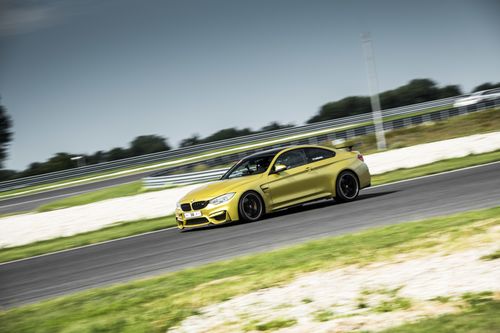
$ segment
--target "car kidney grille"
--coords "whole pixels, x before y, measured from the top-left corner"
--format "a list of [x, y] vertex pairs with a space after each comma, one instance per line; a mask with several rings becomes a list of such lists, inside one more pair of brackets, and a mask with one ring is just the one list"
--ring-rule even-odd
[[204, 208], [208, 205], [208, 201], [199, 201], [192, 203], [192, 206], [193, 210], [199, 210]]
[[184, 211], [190, 211], [191, 209], [191, 205], [188, 203], [183, 203], [185, 204], [181, 204], [181, 209]]

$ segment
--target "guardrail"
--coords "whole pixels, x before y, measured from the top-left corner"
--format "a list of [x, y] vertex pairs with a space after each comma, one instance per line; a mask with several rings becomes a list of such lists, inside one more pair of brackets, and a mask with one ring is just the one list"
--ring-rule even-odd
[[[237, 146], [243, 144], [249, 144], [272, 139], [284, 138], [288, 136], [310, 133], [321, 130], [343, 126], [359, 124], [367, 122], [371, 122], [372, 117], [371, 113], [359, 115], [288, 128], [229, 139], [161, 152], [92, 165], [13, 180], [0, 182], [0, 191], [4, 191], [19, 188], [53, 182], [72, 178], [85, 176], [96, 173], [142, 165], [180, 158], [213, 150]], [[406, 106], [382, 111], [384, 118], [396, 116], [402, 116], [432, 108], [450, 105], [455, 99], [461, 96], [449, 98]]]
[[148, 189], [155, 188], [159, 188], [174, 185], [183, 185], [216, 180], [220, 178], [230, 168], [221, 168], [212, 170], [188, 173], [176, 175], [163, 176], [155, 177], [147, 177], [143, 178], [143, 186]]

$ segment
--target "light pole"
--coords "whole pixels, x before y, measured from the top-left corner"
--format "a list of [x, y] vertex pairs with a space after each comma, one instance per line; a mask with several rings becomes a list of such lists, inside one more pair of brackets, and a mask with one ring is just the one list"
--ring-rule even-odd
[[371, 39], [369, 33], [365, 33], [361, 35], [362, 42], [366, 63], [366, 67], [368, 79], [370, 96], [372, 109], [372, 115], [375, 128], [375, 132], [377, 141], [377, 146], [378, 150], [386, 149], [386, 143], [384, 131], [383, 126], [383, 122], [382, 115], [380, 109], [380, 102], [378, 92], [378, 82], [376, 68]]

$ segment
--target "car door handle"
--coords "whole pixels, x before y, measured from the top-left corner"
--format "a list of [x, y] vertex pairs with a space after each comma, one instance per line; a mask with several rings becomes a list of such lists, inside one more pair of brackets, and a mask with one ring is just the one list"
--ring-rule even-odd
[[311, 167], [307, 167], [304, 169], [308, 172], [312, 171], [311, 170]]

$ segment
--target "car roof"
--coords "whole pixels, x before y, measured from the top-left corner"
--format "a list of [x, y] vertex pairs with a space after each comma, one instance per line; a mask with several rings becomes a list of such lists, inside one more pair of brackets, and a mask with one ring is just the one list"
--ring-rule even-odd
[[251, 155], [245, 157], [244, 159], [259, 157], [264, 156], [275, 155], [283, 151], [287, 150], [303, 148], [320, 148], [324, 149], [331, 150], [331, 148], [322, 146], [314, 145], [294, 145], [290, 146], [287, 146], [275, 148], [270, 149], [251, 154]]

